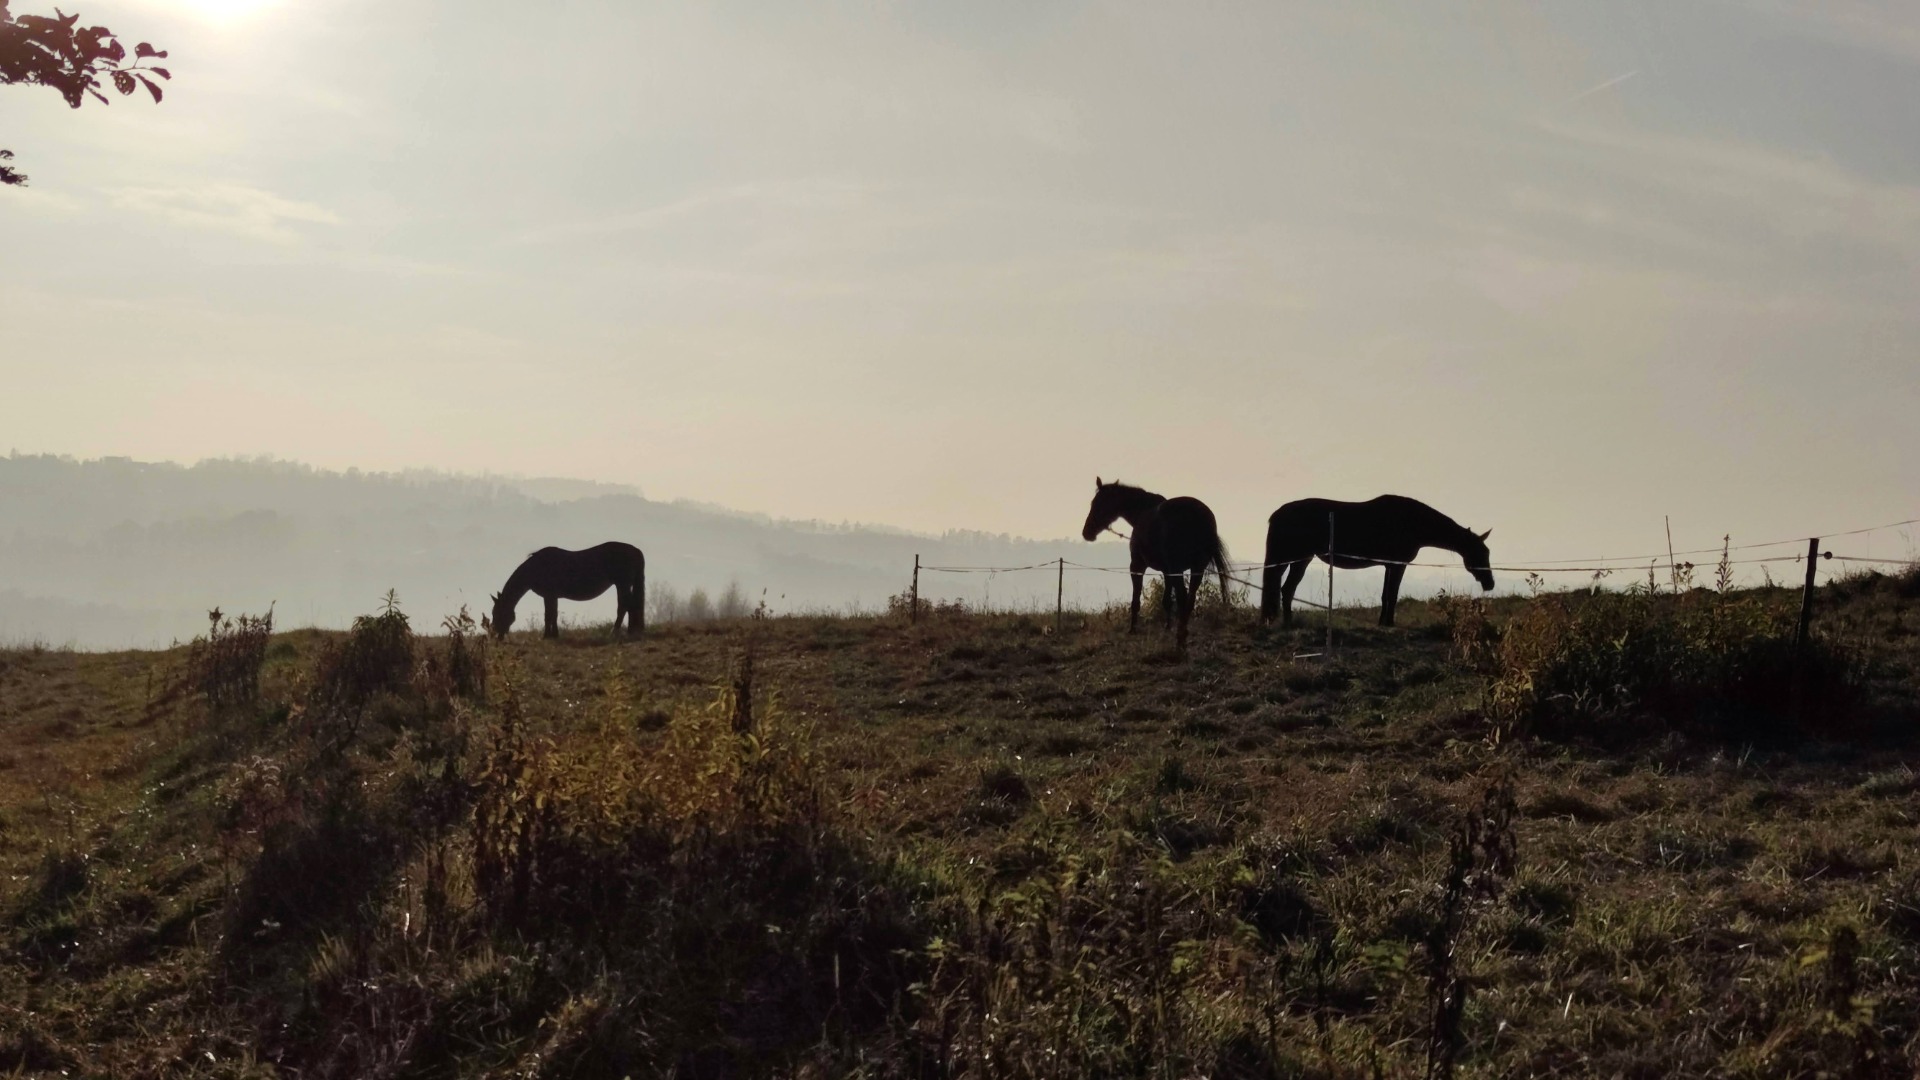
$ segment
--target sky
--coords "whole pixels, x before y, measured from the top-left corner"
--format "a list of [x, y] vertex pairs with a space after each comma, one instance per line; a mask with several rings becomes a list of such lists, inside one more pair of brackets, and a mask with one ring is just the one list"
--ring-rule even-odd
[[[1808, 535], [1920, 517], [1920, 289], [1920, 7], [1853, 0], [1482, 4], [701, 3], [294, 0], [86, 0], [80, 15], [171, 51], [166, 97], [72, 110], [40, 87], [0, 91], [0, 139], [33, 186], [0, 191], [0, 450], [176, 460], [265, 453], [332, 468], [427, 468], [602, 480], [779, 516], [1058, 537], [1078, 530], [1096, 474], [1208, 500], [1237, 554], [1257, 556], [1267, 514], [1290, 498], [1412, 494], [1491, 536], [1496, 563], [1627, 555], [1683, 547]], [[1843, 551], [1899, 558], [1920, 550], [1914, 527], [1851, 539]]]

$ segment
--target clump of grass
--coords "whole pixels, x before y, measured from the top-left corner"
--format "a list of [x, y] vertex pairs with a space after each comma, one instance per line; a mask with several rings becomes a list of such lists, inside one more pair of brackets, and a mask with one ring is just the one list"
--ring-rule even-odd
[[978, 795], [981, 799], [998, 800], [1014, 806], [1023, 806], [1032, 801], [1031, 789], [1024, 775], [1014, 766], [1005, 762], [997, 762], [981, 768], [976, 784]]
[[35, 882], [25, 895], [25, 910], [43, 913], [50, 912], [74, 898], [87, 888], [92, 879], [92, 869], [87, 855], [64, 846], [49, 848], [42, 857]]
[[[975, 612], [964, 599], [957, 598], [937, 600], [922, 596], [918, 600], [918, 617], [923, 618], [934, 616], [950, 619], [961, 618]], [[886, 604], [886, 615], [892, 618], [912, 620], [915, 616], [914, 599], [911, 592], [889, 595]]]
[[1892, 799], [1920, 792], [1920, 772], [1916, 772], [1911, 766], [1903, 765], [1896, 768], [1870, 775], [1859, 786], [1858, 790], [1862, 795], [1874, 798]]
[[1188, 770], [1184, 759], [1176, 755], [1171, 755], [1163, 758], [1153, 784], [1154, 793], [1160, 795], [1173, 795], [1199, 788], [1200, 781]]
[[[477, 774], [470, 830], [474, 884], [488, 925], [576, 957], [568, 969], [622, 971], [619, 992], [598, 1003], [558, 1053], [573, 1069], [619, 1072], [647, 1059], [700, 1075], [718, 1068], [759, 1072], [822, 1039], [878, 1023], [899, 1005], [917, 938], [908, 909], [913, 887], [837, 830], [823, 811], [810, 729], [764, 697], [746, 704], [751, 685], [738, 672], [705, 707], [675, 711], [663, 741], [647, 745], [613, 724], [567, 734], [534, 734], [514, 714], [511, 695]], [[551, 1023], [583, 1006], [558, 1000]], [[754, 1001], [753, 1016], [737, 1013], [728, 1002]]]
[[1032, 790], [1024, 774], [1009, 762], [1000, 761], [980, 767], [970, 797], [958, 816], [960, 821], [968, 826], [1000, 827], [1012, 824], [1023, 816], [1033, 802]]

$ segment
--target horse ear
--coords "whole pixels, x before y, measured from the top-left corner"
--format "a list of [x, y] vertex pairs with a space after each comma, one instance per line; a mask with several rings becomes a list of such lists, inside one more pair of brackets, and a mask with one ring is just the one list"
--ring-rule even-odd
[[1486, 530], [1477, 534], [1478, 539], [1484, 542], [1490, 535], [1491, 529]]
[[493, 603], [498, 604], [500, 600], [500, 593], [492, 593], [490, 598]]
[[1102, 489], [1105, 485], [1102, 479], [1096, 474], [1096, 490]]

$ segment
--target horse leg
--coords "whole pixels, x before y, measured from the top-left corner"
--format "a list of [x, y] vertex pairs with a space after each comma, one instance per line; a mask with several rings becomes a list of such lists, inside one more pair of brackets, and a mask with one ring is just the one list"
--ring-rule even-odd
[[1278, 525], [1270, 524], [1261, 572], [1262, 591], [1260, 616], [1262, 625], [1271, 624], [1280, 611], [1281, 584], [1284, 567], [1282, 560], [1284, 553], [1281, 546]]
[[1383, 590], [1380, 623], [1384, 627], [1393, 627], [1398, 592], [1406, 569], [1405, 565], [1387, 565], [1385, 569], [1385, 582]]
[[637, 572], [632, 592], [632, 597], [628, 625], [631, 636], [638, 638], [645, 630], [645, 612], [646, 602], [645, 571], [643, 565]]
[[1204, 574], [1204, 569], [1193, 571], [1193, 583], [1185, 584], [1181, 588], [1177, 642], [1178, 648], [1184, 650], [1187, 645], [1189, 623], [1197, 601], [1198, 585]]
[[1143, 583], [1143, 570], [1135, 569], [1131, 571], [1132, 585], [1132, 593], [1129, 630], [1130, 634], [1137, 633]]
[[613, 637], [618, 637], [624, 621], [627, 626], [631, 627], [631, 589], [623, 583], [616, 583], [615, 588], [617, 608], [616, 615], [612, 628]]
[[1184, 587], [1184, 577], [1177, 573], [1165, 573], [1163, 577], [1163, 589], [1161, 611], [1163, 629], [1172, 629], [1175, 615], [1175, 608], [1180, 589]]
[[1306, 574], [1311, 558], [1303, 558], [1292, 563], [1288, 568], [1285, 580], [1281, 587], [1282, 607], [1282, 628], [1290, 628], [1292, 624], [1292, 603], [1296, 590]]
[[558, 638], [559, 634], [557, 621], [558, 611], [558, 596], [544, 598], [545, 627], [543, 637], [548, 638]]

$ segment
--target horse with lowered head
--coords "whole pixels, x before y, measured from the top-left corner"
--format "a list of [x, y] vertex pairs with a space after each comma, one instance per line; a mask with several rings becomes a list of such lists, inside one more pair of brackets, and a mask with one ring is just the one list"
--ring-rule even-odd
[[638, 637], [644, 629], [645, 581], [645, 558], [639, 548], [620, 542], [608, 542], [578, 552], [550, 546], [531, 553], [514, 571], [500, 593], [493, 594], [491, 625], [494, 635], [504, 638], [514, 622], [517, 603], [530, 591], [544, 598], [545, 638], [558, 638], [558, 600], [585, 601], [599, 597], [609, 588], [615, 589], [618, 607], [614, 627], [616, 634], [624, 618], [630, 635]]
[[[1178, 647], [1186, 647], [1188, 625], [1197, 594], [1209, 566], [1218, 567], [1223, 598], [1227, 593], [1228, 556], [1218, 533], [1214, 514], [1202, 501], [1189, 497], [1167, 497], [1119, 482], [1107, 483], [1096, 477], [1096, 489], [1083, 530], [1083, 538], [1091, 543], [1117, 519], [1125, 519], [1132, 529], [1130, 540], [1132, 591], [1129, 633], [1137, 631], [1144, 572], [1152, 569], [1166, 574], [1167, 603], [1162, 610], [1169, 622], [1178, 608]], [[1182, 575], [1191, 574], [1190, 582]]]
[[1398, 592], [1407, 566], [1425, 546], [1456, 552], [1485, 591], [1495, 587], [1486, 540], [1491, 530], [1475, 533], [1423, 503], [1404, 496], [1384, 495], [1360, 503], [1309, 498], [1287, 503], [1270, 515], [1263, 575], [1262, 622], [1270, 622], [1279, 613], [1283, 626], [1290, 626], [1292, 599], [1313, 557], [1339, 568], [1358, 569], [1384, 565], [1385, 579], [1379, 624], [1392, 627]]

